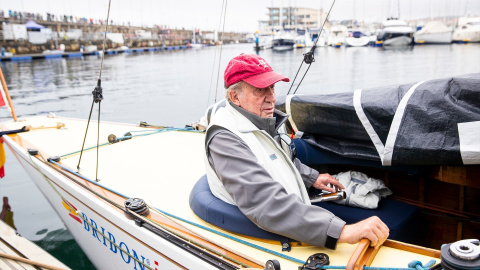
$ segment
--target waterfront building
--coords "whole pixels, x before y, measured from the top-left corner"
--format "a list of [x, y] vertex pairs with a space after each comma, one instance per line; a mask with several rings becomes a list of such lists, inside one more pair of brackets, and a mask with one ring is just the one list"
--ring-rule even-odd
[[322, 9], [318, 10], [318, 9], [295, 7], [289, 6], [291, 7], [268, 7], [268, 20], [259, 21], [260, 32], [274, 32], [284, 30], [288, 31], [303, 30], [314, 29], [318, 29], [326, 18], [326, 14]]

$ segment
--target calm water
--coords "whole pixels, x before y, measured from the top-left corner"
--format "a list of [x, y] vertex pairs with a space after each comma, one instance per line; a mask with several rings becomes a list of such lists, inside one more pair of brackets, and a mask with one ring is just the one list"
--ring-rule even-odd
[[[223, 46], [220, 63], [221, 77], [217, 94], [216, 89], [219, 60], [218, 48], [211, 47], [198, 50], [164, 51], [114, 55], [105, 57], [102, 83], [104, 98], [101, 104], [101, 120], [135, 123], [142, 121], [160, 125], [183, 126], [199, 119], [208, 105], [213, 103], [216, 95], [219, 101], [223, 95], [223, 72], [229, 59], [241, 53], [253, 53], [252, 44]], [[316, 48], [315, 60], [297, 93], [301, 94], [349, 92], [356, 89], [408, 83], [469, 73], [480, 72], [480, 44], [454, 44], [444, 45], [417, 46], [409, 49], [391, 50], [370, 47], [354, 48]], [[101, 59], [95, 55], [83, 58], [39, 60], [28, 62], [0, 62], [18, 118], [52, 112], [59, 116], [87, 118], [92, 101], [91, 93], [98, 79]], [[47, 201], [26, 174], [10, 152], [6, 149], [7, 159], [5, 166], [6, 176], [0, 180], [0, 197], [7, 196], [13, 211], [15, 224], [20, 234], [36, 243], [74, 269], [95, 269], [77, 245]], [[301, 50], [279, 53], [269, 50], [258, 52], [276, 71], [293, 79], [306, 51]], [[286, 83], [278, 83], [276, 87], [278, 96], [286, 94], [290, 85]], [[11, 119], [9, 112], [4, 108], [0, 108], [0, 122]], [[93, 117], [97, 117], [97, 109]]]

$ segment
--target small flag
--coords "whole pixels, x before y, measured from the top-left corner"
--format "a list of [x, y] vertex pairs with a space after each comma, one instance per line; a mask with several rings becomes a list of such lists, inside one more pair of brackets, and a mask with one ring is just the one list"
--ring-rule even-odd
[[3, 140], [0, 136], [0, 178], [3, 178], [5, 174], [4, 171], [4, 164], [6, 160], [6, 158], [3, 144]]

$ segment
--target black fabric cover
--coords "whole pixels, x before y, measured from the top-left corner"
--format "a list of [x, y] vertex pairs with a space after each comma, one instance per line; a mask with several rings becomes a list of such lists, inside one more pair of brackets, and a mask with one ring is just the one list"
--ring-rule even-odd
[[[480, 121], [480, 73], [427, 81], [418, 86], [408, 101], [395, 142], [391, 165], [463, 165], [459, 146], [458, 123]], [[298, 130], [303, 132], [302, 138], [310, 144], [332, 153], [345, 157], [350, 158], [380, 161], [379, 155], [373, 143], [358, 117], [353, 104], [353, 92], [327, 95], [295, 95], [291, 101], [291, 113]], [[390, 86], [362, 90], [361, 104], [365, 114], [384, 145], [386, 141], [397, 108], [402, 98], [415, 83]], [[285, 97], [278, 97], [276, 108], [286, 113]]]

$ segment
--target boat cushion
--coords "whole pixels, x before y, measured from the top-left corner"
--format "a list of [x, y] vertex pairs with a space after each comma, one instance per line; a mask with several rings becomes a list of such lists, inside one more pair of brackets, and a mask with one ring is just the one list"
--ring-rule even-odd
[[411, 165], [382, 166], [380, 160], [376, 161], [364, 159], [359, 159], [344, 157], [328, 151], [321, 149], [318, 147], [313, 146], [306, 141], [298, 138], [293, 140], [295, 146], [297, 151], [297, 158], [305, 164], [310, 166], [321, 165], [335, 164], [342, 165], [354, 165], [375, 168], [380, 168], [384, 170], [395, 172], [401, 172], [413, 175], [418, 175], [422, 173], [421, 168], [418, 166]]
[[[315, 204], [328, 210], [347, 222], [347, 224], [351, 224], [372, 216], [377, 216], [383, 220], [390, 229], [390, 234], [389, 239], [416, 244], [422, 239], [426, 227], [419, 208], [405, 203], [386, 198], [382, 199], [377, 209], [364, 209], [351, 207], [327, 202]], [[211, 193], [206, 175], [203, 175], [195, 185], [190, 194], [190, 207], [196, 215], [208, 223], [229, 231], [240, 234], [264, 239], [284, 241], [285, 237], [260, 229], [241, 212], [238, 207], [224, 202], [217, 198]]]

